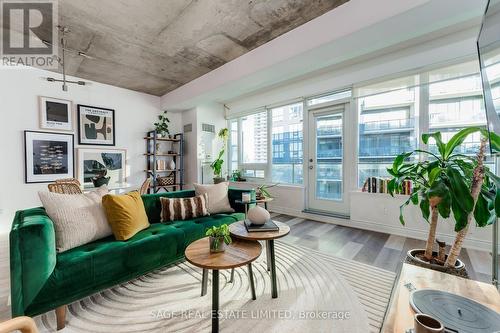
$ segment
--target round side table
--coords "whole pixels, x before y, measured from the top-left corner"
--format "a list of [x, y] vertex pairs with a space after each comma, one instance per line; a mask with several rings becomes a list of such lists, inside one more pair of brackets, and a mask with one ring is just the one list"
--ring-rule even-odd
[[186, 248], [185, 253], [186, 260], [192, 264], [203, 269], [202, 282], [202, 296], [206, 294], [208, 281], [208, 270], [212, 270], [213, 277], [212, 282], [212, 332], [219, 332], [219, 270], [224, 269], [232, 269], [242, 266], [247, 265], [249, 274], [250, 286], [252, 294], [252, 299], [256, 299], [252, 268], [251, 262], [260, 256], [262, 249], [261, 244], [256, 241], [235, 239], [231, 244], [227, 245], [224, 252], [211, 253], [209, 247], [209, 237], [205, 237], [192, 243]]
[[248, 232], [244, 224], [244, 221], [240, 221], [234, 223], [229, 226], [231, 236], [238, 239], [254, 241], [266, 241], [266, 248], [267, 266], [271, 273], [271, 290], [272, 298], [278, 298], [275, 258], [274, 240], [286, 236], [290, 231], [290, 227], [284, 223], [276, 221], [272, 221], [279, 227], [279, 231], [260, 231]]

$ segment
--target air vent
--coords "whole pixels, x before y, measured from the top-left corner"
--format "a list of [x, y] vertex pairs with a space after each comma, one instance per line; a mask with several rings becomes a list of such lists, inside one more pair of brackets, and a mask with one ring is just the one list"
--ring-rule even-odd
[[202, 123], [202, 131], [211, 133], [215, 133], [215, 125], [213, 125]]
[[185, 133], [192, 132], [192, 125], [191, 123], [189, 124], [184, 125], [183, 132]]

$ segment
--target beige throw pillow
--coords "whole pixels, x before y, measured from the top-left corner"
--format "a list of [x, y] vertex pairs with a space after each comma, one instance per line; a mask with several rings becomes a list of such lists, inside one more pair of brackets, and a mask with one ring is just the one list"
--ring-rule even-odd
[[223, 182], [218, 184], [209, 184], [205, 185], [201, 184], [193, 184], [195, 190], [196, 196], [207, 194], [208, 198], [208, 211], [210, 214], [225, 213], [233, 213], [234, 209], [230, 205], [228, 196], [228, 192], [229, 182]]
[[63, 252], [75, 247], [112, 235], [111, 229], [107, 221], [105, 213], [102, 204], [102, 197], [109, 192], [106, 186], [102, 186], [94, 191], [83, 194], [63, 194], [39, 191], [39, 197], [48, 215], [54, 223], [56, 243], [56, 252]]

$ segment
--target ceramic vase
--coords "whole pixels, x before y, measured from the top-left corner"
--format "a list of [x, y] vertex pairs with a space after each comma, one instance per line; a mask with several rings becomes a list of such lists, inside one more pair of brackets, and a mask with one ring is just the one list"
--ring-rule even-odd
[[176, 166], [174, 161], [173, 160], [169, 160], [171, 161], [168, 161], [167, 166], [168, 170], [174, 170]]
[[251, 224], [260, 225], [264, 225], [266, 221], [270, 219], [270, 214], [267, 210], [260, 206], [256, 205], [248, 210], [247, 214], [247, 218], [253, 223]]

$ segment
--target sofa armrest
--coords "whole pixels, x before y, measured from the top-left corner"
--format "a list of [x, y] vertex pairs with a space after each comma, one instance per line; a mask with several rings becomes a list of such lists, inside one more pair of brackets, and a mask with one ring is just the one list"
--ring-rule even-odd
[[25, 310], [34, 299], [43, 287], [55, 268], [57, 260], [54, 227], [52, 222], [45, 212], [44, 208], [35, 208], [16, 212], [10, 234], [10, 259], [11, 281], [11, 293], [12, 315], [13, 317], [25, 314]]
[[228, 193], [228, 195], [231, 207], [237, 212], [245, 213], [245, 208], [243, 204], [239, 204], [234, 201], [238, 200], [242, 200], [242, 193], [251, 193], [251, 199], [255, 201], [256, 197], [255, 190], [251, 189], [249, 189], [229, 188]]

